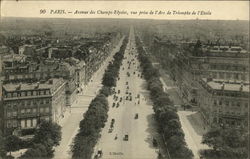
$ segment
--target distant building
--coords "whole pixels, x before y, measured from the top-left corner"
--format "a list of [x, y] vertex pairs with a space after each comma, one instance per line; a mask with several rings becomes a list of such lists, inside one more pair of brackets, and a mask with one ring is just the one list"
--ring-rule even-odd
[[198, 104], [200, 107], [200, 109], [206, 120], [209, 125], [216, 123], [225, 126], [237, 126], [242, 125], [242, 121], [247, 119], [248, 115], [249, 97], [249, 83], [236, 83], [231, 81], [215, 80], [211, 78], [202, 78], [199, 82], [200, 84], [198, 96]]
[[[185, 47], [184, 51], [177, 53], [179, 54], [170, 53], [169, 57], [169, 63], [172, 63], [173, 67], [172, 68], [172, 75], [178, 85], [179, 91], [182, 97], [194, 105], [197, 105], [197, 99], [198, 91], [197, 93], [199, 83], [198, 82], [200, 78], [205, 78], [210, 77], [214, 79], [226, 80], [235, 81], [245, 81], [249, 84], [249, 61], [248, 57], [250, 53], [246, 51], [239, 47], [232, 47], [230, 48], [225, 46], [223, 47], [218, 47], [216, 46], [212, 48], [223, 48], [222, 50], [216, 51], [210, 47], [205, 48], [198, 50], [198, 54], [195, 55], [194, 51], [187, 52]], [[164, 52], [164, 48], [163, 46], [161, 52]], [[227, 50], [224, 48], [228, 48]]]
[[63, 116], [63, 114], [66, 108], [66, 94], [65, 96], [66, 83], [63, 79], [59, 79], [53, 78], [44, 83], [34, 83], [4, 84], [3, 87], [3, 103], [2, 108], [4, 115], [4, 130], [7, 134], [17, 130], [28, 129], [36, 128], [37, 124], [42, 120], [47, 120], [52, 121], [58, 123]]

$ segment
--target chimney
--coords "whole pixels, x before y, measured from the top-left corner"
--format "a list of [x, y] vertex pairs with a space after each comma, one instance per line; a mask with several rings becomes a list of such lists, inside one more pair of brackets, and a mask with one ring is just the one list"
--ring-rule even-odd
[[50, 79], [49, 81], [49, 85], [50, 83], [52, 86], [53, 82], [53, 79]]
[[16, 88], [16, 90], [20, 90], [21, 88], [21, 84], [19, 84]]
[[225, 85], [224, 81], [221, 86], [221, 90], [224, 90], [225, 86]]
[[35, 88], [36, 89], [40, 88], [39, 87], [40, 82], [37, 82]]
[[213, 78], [211, 77], [207, 77], [207, 82], [213, 81]]
[[49, 48], [48, 53], [48, 58], [51, 58], [53, 50], [53, 48]]

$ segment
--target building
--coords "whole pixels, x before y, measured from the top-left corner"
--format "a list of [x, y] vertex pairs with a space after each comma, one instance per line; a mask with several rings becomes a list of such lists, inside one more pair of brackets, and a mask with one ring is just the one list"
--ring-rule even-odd
[[21, 131], [25, 129], [31, 129], [36, 128], [37, 124], [42, 120], [47, 120], [58, 123], [63, 116], [63, 114], [66, 108], [66, 97], [65, 92], [66, 86], [66, 82], [62, 79], [53, 78], [49, 80], [44, 83], [31, 83], [3, 84], [3, 104], [2, 106], [4, 123], [3, 125], [5, 134], [11, 133], [14, 131]]
[[249, 83], [237, 82], [218, 80], [210, 78], [202, 78], [199, 82], [200, 84], [198, 96], [198, 104], [203, 115], [208, 124], [211, 125], [215, 123], [225, 126], [238, 126], [242, 125], [243, 121], [247, 119], [248, 114], [249, 98]]
[[161, 54], [168, 57], [166, 63], [170, 65], [166, 66], [171, 69], [171, 73], [172, 77], [176, 82], [179, 92], [180, 96], [186, 100], [190, 104], [197, 107], [197, 99], [199, 83], [198, 81], [202, 78], [210, 78], [223, 80], [238, 81], [245, 81], [249, 84], [249, 52], [240, 47], [236, 46], [200, 46], [199, 48], [195, 48], [196, 43], [181, 43], [175, 46], [170, 43], [172, 42], [163, 43], [158, 40], [154, 41], [155, 48], [159, 48], [155, 52], [160, 55]]

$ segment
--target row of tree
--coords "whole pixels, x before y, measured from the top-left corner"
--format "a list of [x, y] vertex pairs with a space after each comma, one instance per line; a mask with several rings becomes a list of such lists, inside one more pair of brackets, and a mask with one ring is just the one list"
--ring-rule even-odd
[[164, 138], [167, 144], [168, 150], [172, 158], [185, 159], [189, 159], [193, 157], [193, 153], [187, 146], [184, 138], [184, 134], [178, 117], [176, 108], [173, 106], [173, 102], [169, 99], [169, 95], [165, 92], [164, 92], [162, 84], [159, 78], [160, 76], [158, 70], [154, 68], [149, 58], [146, 54], [138, 37], [136, 38], [137, 48], [139, 53], [138, 57], [143, 71], [143, 74], [148, 83], [148, 89], [150, 92], [150, 96], [153, 102], [153, 108], [155, 113], [155, 117], [159, 127], [159, 132]]
[[120, 49], [114, 56], [114, 60], [108, 66], [106, 71], [105, 72], [102, 82], [103, 86], [99, 93], [91, 102], [86, 113], [84, 115], [84, 119], [81, 121], [79, 126], [80, 128], [78, 132], [73, 141], [73, 143], [71, 147], [72, 155], [73, 159], [76, 159], [80, 158], [85, 159], [90, 159], [94, 151], [94, 148], [100, 136], [101, 129], [105, 126], [105, 122], [107, 121], [108, 117], [108, 112], [109, 108], [108, 104], [107, 97], [112, 94], [111, 90], [116, 84], [116, 80], [119, 74], [119, 69], [122, 62], [123, 57], [124, 53], [127, 43], [127, 39], [125, 39]]
[[113, 62], [110, 63], [107, 68], [105, 72], [102, 80], [102, 84], [105, 86], [111, 87], [115, 87], [116, 85], [117, 78], [119, 75], [119, 73], [121, 62], [123, 59], [124, 55], [124, 51], [125, 51], [128, 40], [127, 38], [125, 39], [124, 39], [123, 43], [119, 51], [114, 55], [114, 59]]

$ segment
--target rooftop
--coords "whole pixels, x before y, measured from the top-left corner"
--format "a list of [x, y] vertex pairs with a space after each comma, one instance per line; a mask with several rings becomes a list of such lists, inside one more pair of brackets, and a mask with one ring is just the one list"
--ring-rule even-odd
[[207, 83], [207, 85], [211, 87], [212, 89], [217, 90], [222, 90], [223, 86], [225, 91], [240, 91], [249, 93], [249, 83], [233, 83], [226, 81], [217, 80], [215, 79], [211, 80], [211, 81], [206, 78], [202, 78], [203, 81]]
[[249, 53], [241, 47], [237, 46], [213, 46], [207, 47], [209, 46], [205, 47], [202, 49], [209, 50], [211, 52], [219, 52], [234, 53]]
[[18, 90], [26, 91], [27, 90], [32, 90], [37, 89], [35, 90], [44, 89], [52, 89], [56, 86], [57, 88], [58, 84], [59, 83], [63, 83], [63, 79], [59, 78], [60, 79], [56, 78], [53, 78], [44, 83], [38, 83], [40, 82], [34, 83], [21, 83], [13, 84], [15, 83], [4, 84], [3, 87], [5, 91], [10, 92]]

